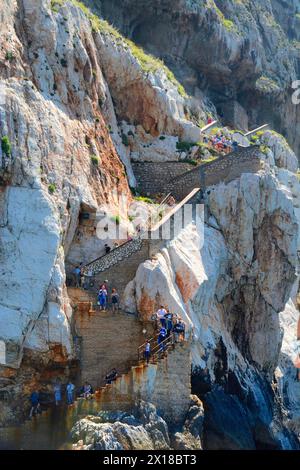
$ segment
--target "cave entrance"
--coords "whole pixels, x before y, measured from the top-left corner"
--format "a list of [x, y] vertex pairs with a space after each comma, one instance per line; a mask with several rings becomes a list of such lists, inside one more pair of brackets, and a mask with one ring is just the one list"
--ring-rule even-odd
[[67, 279], [67, 285], [70, 286], [74, 285], [74, 270], [77, 266], [84, 265], [98, 257], [102, 254], [103, 242], [97, 238], [97, 213], [96, 208], [82, 204], [78, 215], [77, 224], [74, 233], [73, 239], [70, 245], [66, 259], [65, 264]]

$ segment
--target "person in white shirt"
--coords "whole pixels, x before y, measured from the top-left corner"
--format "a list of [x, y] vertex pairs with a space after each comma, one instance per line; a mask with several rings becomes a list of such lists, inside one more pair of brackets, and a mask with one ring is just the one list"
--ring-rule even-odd
[[165, 306], [160, 306], [160, 308], [157, 312], [157, 318], [160, 322], [162, 327], [164, 327], [165, 329], [166, 324], [166, 320], [165, 315], [167, 314], [167, 310], [163, 307]]

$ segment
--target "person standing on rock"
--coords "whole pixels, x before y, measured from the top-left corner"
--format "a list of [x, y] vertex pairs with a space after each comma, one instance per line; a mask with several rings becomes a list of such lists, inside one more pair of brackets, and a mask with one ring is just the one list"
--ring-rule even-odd
[[61, 384], [57, 381], [54, 385], [54, 398], [56, 406], [60, 405], [61, 399], [62, 399], [61, 392]]
[[119, 307], [119, 295], [114, 287], [112, 290], [111, 300], [112, 306], [112, 312], [114, 313], [118, 311]]
[[74, 392], [75, 388], [74, 384], [70, 381], [69, 381], [66, 388], [67, 398], [67, 403], [68, 405], [72, 405], [74, 402]]

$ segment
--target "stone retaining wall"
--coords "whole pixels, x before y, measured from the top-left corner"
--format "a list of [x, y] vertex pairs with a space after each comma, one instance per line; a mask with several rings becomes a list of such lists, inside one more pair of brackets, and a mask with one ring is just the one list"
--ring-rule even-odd
[[170, 425], [182, 425], [186, 417], [190, 405], [191, 383], [191, 360], [190, 343], [185, 342], [176, 345], [175, 349], [168, 352], [167, 356], [163, 359], [159, 360], [157, 364], [150, 364], [146, 367], [142, 366], [133, 367], [130, 372], [118, 380], [112, 387], [110, 391], [111, 398], [116, 402], [121, 403], [125, 401], [134, 403], [137, 398], [154, 404], [161, 415]]
[[138, 187], [145, 196], [149, 196], [160, 193], [165, 193], [165, 186], [166, 182], [195, 168], [191, 163], [175, 161], [173, 162], [132, 162], [132, 166], [134, 174], [138, 183]]
[[183, 199], [193, 188], [198, 187], [203, 188], [223, 182], [228, 182], [241, 176], [241, 174], [249, 172], [253, 173], [258, 171], [261, 167], [260, 151], [259, 146], [251, 146], [246, 148], [240, 148], [238, 151], [217, 159], [211, 162], [195, 167], [193, 165], [181, 162], [156, 163], [148, 162], [134, 164], [133, 168], [141, 188], [143, 192], [152, 195], [160, 191], [166, 193], [171, 192], [179, 200]]

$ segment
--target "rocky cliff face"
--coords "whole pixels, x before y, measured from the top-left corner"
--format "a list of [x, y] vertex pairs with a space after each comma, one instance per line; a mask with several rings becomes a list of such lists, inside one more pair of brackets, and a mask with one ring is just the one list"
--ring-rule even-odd
[[[282, 416], [283, 410], [279, 403], [280, 390], [284, 387], [273, 381], [273, 375], [281, 356], [282, 331], [280, 327], [279, 312], [283, 310], [291, 294], [293, 284], [296, 280], [298, 224], [293, 205], [293, 197], [287, 197], [285, 186], [280, 186], [275, 174], [276, 168], [271, 168], [256, 175], [245, 174], [241, 178], [226, 185], [220, 185], [207, 189], [208, 222], [205, 224], [204, 245], [201, 244], [201, 235], [191, 226], [156, 257], [156, 260], [148, 261], [139, 267], [135, 280], [127, 286], [128, 306], [135, 302], [138, 310], [147, 317], [160, 304], [168, 305], [172, 311], [178, 311], [188, 326], [189, 333], [193, 339], [193, 379], [192, 390], [204, 400], [204, 409], [208, 411], [204, 423], [204, 441], [208, 448], [290, 448], [295, 445], [294, 438], [289, 435], [289, 425], [295, 429], [293, 418], [290, 423]], [[293, 317], [289, 340], [296, 340], [295, 318], [298, 314], [292, 309], [281, 314], [281, 323], [289, 325]], [[291, 371], [291, 359], [289, 361], [289, 374], [294, 373], [293, 382], [287, 385], [299, 399], [299, 391], [294, 381], [295, 373]], [[286, 390], [283, 395], [286, 407], [288, 401]], [[247, 429], [241, 436], [239, 428]], [[293, 350], [293, 341], [289, 342], [289, 348]], [[288, 406], [293, 410], [294, 407], [290, 402]], [[297, 194], [299, 193], [299, 183], [297, 183]], [[284, 375], [285, 384], [289, 379]]]
[[214, 107], [226, 125], [230, 123], [237, 127], [253, 126], [270, 122], [274, 129], [286, 135], [295, 150], [299, 150], [298, 124], [299, 118], [299, 107], [292, 104], [292, 81], [299, 79], [299, 16], [300, 6], [298, 1], [259, 0], [238, 2], [231, 0], [184, 0], [151, 2], [137, 0], [113, 1], [100, 0], [88, 2], [98, 10], [126, 35], [155, 55], [162, 58], [188, 90], [195, 98], [194, 116], [199, 119], [198, 108], [204, 97], [211, 102], [211, 112], [214, 113]]
[[[290, 106], [289, 81], [298, 74], [297, 17], [288, 22], [281, 1], [225, 2], [177, 1], [141, 2], [88, 2], [121, 29], [125, 34], [165, 61], [175, 73], [143, 51], [75, 0], [61, 1], [5, 0], [0, 7], [2, 48], [0, 54], [0, 138], [7, 137], [0, 149], [0, 339], [5, 342], [7, 363], [0, 371], [0, 424], [6, 425], [21, 417], [29, 391], [43, 384], [49, 392], [53, 379], [72, 376], [75, 356], [72, 326], [72, 310], [66, 287], [66, 275], [81, 261], [88, 262], [102, 254], [105, 241], [94, 236], [98, 207], [104, 207], [112, 218], [118, 213], [123, 195], [121, 225], [130, 226], [127, 208], [132, 199], [130, 187], [138, 187], [130, 160], [170, 161], [188, 157], [186, 153], [177, 151], [179, 141], [196, 143], [199, 139], [201, 123], [209, 114], [223, 114], [224, 122], [260, 124], [267, 120], [286, 135], [296, 150], [299, 144], [295, 130], [298, 108]], [[297, 284], [297, 252], [299, 248], [300, 190], [297, 174], [297, 158], [284, 139], [273, 132], [266, 132], [260, 138], [264, 170], [256, 174], [245, 174], [230, 183], [207, 188], [205, 195], [206, 216], [203, 236], [192, 223], [152, 259], [142, 263], [126, 288], [124, 300], [127, 309], [139, 312], [141, 319], [147, 320], [161, 302], [181, 315], [187, 325], [187, 335], [192, 344], [193, 370], [192, 389], [204, 402], [204, 428], [200, 417], [191, 432], [191, 416], [177, 437], [165, 430], [164, 447], [245, 448], [297, 448], [299, 431], [299, 388], [294, 382], [292, 365], [298, 312], [292, 302]], [[118, 425], [104, 423], [105, 419], [80, 421], [74, 430], [74, 439], [91, 448], [157, 448], [155, 432], [145, 428], [146, 409], [135, 416], [122, 416]], [[165, 426], [152, 410], [153, 429]], [[81, 223], [87, 214], [94, 223], [86, 230]], [[287, 3], [292, 13], [297, 13], [297, 1]], [[235, 109], [227, 120], [226, 111]], [[124, 434], [132, 436], [125, 442]]]

